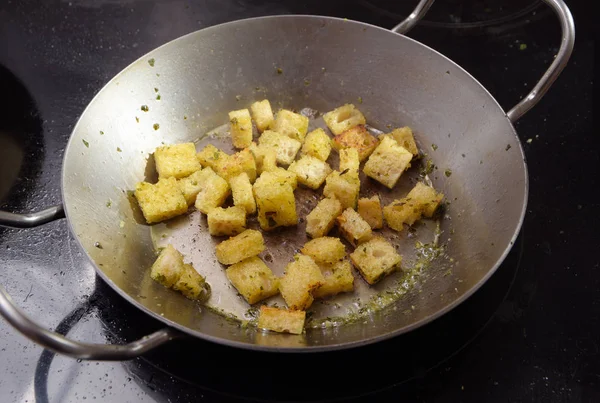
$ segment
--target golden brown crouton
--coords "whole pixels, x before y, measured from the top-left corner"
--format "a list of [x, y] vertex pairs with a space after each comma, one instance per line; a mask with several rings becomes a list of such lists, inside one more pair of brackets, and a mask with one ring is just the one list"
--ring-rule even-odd
[[261, 307], [257, 325], [259, 328], [282, 333], [301, 334], [303, 331], [306, 313], [305, 311], [279, 309], [262, 305]]
[[249, 304], [253, 304], [274, 295], [279, 294], [279, 281], [274, 275], [270, 268], [258, 257], [254, 256], [244, 260], [229, 267], [226, 271], [226, 275], [238, 292], [246, 299]]
[[354, 265], [369, 284], [375, 284], [387, 275], [398, 269], [402, 259], [393, 246], [386, 240], [382, 237], [373, 237], [372, 239], [358, 246], [353, 253], [349, 254]]
[[317, 264], [308, 256], [299, 254], [294, 257], [294, 261], [287, 265], [284, 276], [280, 281], [280, 290], [281, 294], [289, 308], [295, 310], [304, 310], [310, 307], [313, 301], [313, 291], [324, 283], [324, 278]]
[[141, 182], [136, 185], [135, 196], [139, 205], [148, 224], [154, 223], [166, 220], [182, 214], [186, 213], [188, 209], [188, 205], [177, 180], [173, 176], [166, 179], [160, 179], [156, 184], [152, 184], [145, 182]]
[[264, 240], [261, 232], [249, 229], [216, 245], [216, 255], [219, 262], [226, 265], [231, 265], [251, 257], [256, 256], [265, 249]]
[[353, 148], [357, 150], [361, 162], [369, 157], [378, 144], [378, 140], [368, 132], [364, 125], [360, 125], [342, 132], [334, 137], [333, 142], [334, 147], [338, 150], [346, 148]]
[[160, 179], [165, 179], [170, 177], [181, 178], [185, 177], [201, 169], [201, 165], [196, 156], [195, 144], [191, 143], [180, 143], [182, 144], [167, 145], [159, 147], [154, 151], [154, 159], [157, 171]]

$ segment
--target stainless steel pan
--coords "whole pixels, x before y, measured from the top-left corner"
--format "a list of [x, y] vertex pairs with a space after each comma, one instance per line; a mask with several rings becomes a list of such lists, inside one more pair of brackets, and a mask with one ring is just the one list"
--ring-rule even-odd
[[[434, 1], [422, 0], [408, 19], [390, 31], [363, 23], [321, 16], [275, 16], [231, 22], [192, 33], [156, 49], [130, 65], [107, 84], [85, 110], [73, 132], [65, 152], [62, 175], [64, 211], [74, 233], [102, 279], [134, 305], [166, 324], [167, 328], [126, 346], [92, 345], [71, 341], [28, 320], [0, 286], [0, 314], [23, 334], [46, 348], [74, 357], [100, 360], [133, 358], [184, 333], [223, 344], [256, 349], [286, 351], [315, 351], [345, 348], [370, 343], [415, 329], [450, 310], [474, 293], [495, 271], [510, 249], [520, 229], [527, 203], [528, 179], [523, 150], [512, 124], [540, 100], [566, 64], [575, 42], [572, 16], [562, 0], [544, 0], [559, 16], [563, 39], [557, 57], [534, 89], [507, 113], [472, 76], [441, 54], [403, 35], [416, 23]], [[214, 243], [202, 228], [205, 224], [199, 214], [150, 228], [138, 221], [127, 192], [152, 171], [145, 172], [146, 159], [160, 143], [196, 141], [199, 148], [209, 140], [203, 135], [226, 122], [226, 112], [267, 97], [275, 104], [297, 109], [308, 107], [323, 112], [347, 102], [358, 103], [371, 125], [386, 131], [386, 124], [412, 126], [420, 143], [439, 170], [429, 177], [451, 203], [441, 226], [444, 251], [405, 294], [387, 307], [342, 326], [309, 328], [304, 336], [266, 334], [223, 317], [149, 280], [148, 269], [154, 259], [155, 240], [162, 241], [160, 234], [173, 239], [200, 272], [206, 274], [213, 287], [212, 305], [239, 314], [238, 296], [228, 291], [221, 271], [212, 254]], [[302, 227], [269, 239], [272, 262], [278, 271], [304, 239]], [[24, 216], [0, 211], [0, 225], [32, 227], [64, 216], [62, 205]], [[431, 226], [420, 228], [413, 239], [404, 234], [392, 239], [409, 255], [414, 252], [414, 239], [432, 242]], [[398, 276], [375, 288], [377, 292], [396, 286]], [[374, 292], [359, 284], [358, 298], [367, 298]], [[404, 194], [408, 185], [384, 196], [387, 200]], [[317, 314], [332, 315], [333, 307], [324, 305]], [[343, 309], [352, 309], [352, 296], [343, 301]], [[300, 209], [310, 208], [310, 198], [305, 197]], [[451, 178], [442, 174], [446, 168], [452, 170]]]

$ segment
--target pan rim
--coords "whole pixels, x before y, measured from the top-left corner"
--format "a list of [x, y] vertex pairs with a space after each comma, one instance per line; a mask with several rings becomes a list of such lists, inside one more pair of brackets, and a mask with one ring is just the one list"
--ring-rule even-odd
[[[134, 60], [108, 81], [94, 96], [82, 112], [72, 130], [63, 155], [61, 170], [61, 196], [63, 201], [66, 220], [71, 233], [98, 275], [117, 293], [128, 302], [155, 319], [190, 336], [225, 346], [257, 351], [269, 352], [302, 353], [343, 350], [365, 346], [396, 337], [421, 327], [443, 316], [464, 302], [485, 284], [505, 260], [521, 231], [525, 217], [529, 195], [529, 177], [527, 163], [522, 143], [512, 123], [496, 99], [480, 82], [461, 66], [446, 56], [434, 49], [416, 40], [404, 35], [395, 33], [388, 29], [368, 23], [336, 17], [318, 15], [296, 14], [285, 14], [254, 17], [236, 20], [210, 26], [194, 31], [171, 40], [153, 49]], [[167, 46], [171, 46], [176, 42], [200, 33], [207, 33], [227, 26], [273, 19], [293, 19], [295, 18], [342, 22], [350, 24], [356, 24], [364, 28], [376, 29], [394, 35], [400, 36], [444, 59], [472, 80], [493, 102], [503, 114], [513, 135], [516, 139], [523, 163], [524, 183], [522, 209], [512, 237], [495, 263], [477, 283], [459, 297], [436, 312], [414, 323], [377, 336], [361, 340], [344, 342], [333, 344], [296, 347], [277, 347], [230, 340], [210, 335], [197, 330], [186, 327], [168, 319], [151, 310], [136, 300], [114, 283], [98, 266], [93, 260], [77, 235], [71, 221], [64, 185], [67, 174], [65, 167], [68, 156], [72, 154], [73, 138], [78, 129], [83, 117], [103, 92], [125, 72], [141, 61], [145, 60], [155, 52]]]

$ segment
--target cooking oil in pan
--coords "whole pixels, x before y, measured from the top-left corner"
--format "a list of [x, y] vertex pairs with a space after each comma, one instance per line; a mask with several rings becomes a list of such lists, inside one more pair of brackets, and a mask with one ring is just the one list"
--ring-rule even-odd
[[[373, 231], [383, 236], [393, 244], [402, 257], [402, 270], [387, 277], [374, 286], [368, 285], [354, 269], [354, 291], [337, 295], [328, 299], [316, 300], [308, 310], [307, 327], [321, 327], [336, 326], [362, 317], [391, 304], [411, 290], [416, 285], [423, 281], [428, 266], [441, 255], [442, 249], [438, 243], [440, 228], [440, 220], [423, 220], [414, 227], [400, 233], [387, 228]], [[225, 275], [225, 267], [218, 262], [215, 255], [215, 245], [227, 238], [209, 236], [206, 216], [197, 210], [188, 214], [151, 227], [155, 249], [171, 244], [185, 256], [186, 262], [191, 263], [199, 273], [205, 276], [211, 287], [211, 296], [206, 303], [208, 307], [229, 317], [252, 322], [256, 317], [256, 307], [251, 307], [237, 292]], [[315, 191], [299, 185], [295, 193], [299, 222], [297, 226], [277, 229], [263, 234], [265, 241], [265, 251], [259, 255], [278, 277], [283, 275], [286, 265], [290, 263], [306, 242], [310, 240], [305, 231], [306, 225], [304, 218], [315, 206], [321, 197], [322, 188]], [[383, 206], [404, 196], [418, 180], [428, 181], [427, 177], [419, 177], [418, 167], [414, 167], [405, 173], [392, 191], [367, 178], [361, 172], [361, 198], [378, 194]], [[233, 153], [227, 124], [211, 131], [196, 142], [197, 151], [210, 143], [225, 151]], [[311, 118], [309, 130], [325, 126], [323, 121], [314, 110], [304, 109], [302, 113]], [[278, 295], [256, 304], [285, 307], [283, 299]], [[327, 162], [336, 170], [339, 163], [337, 154], [333, 150]], [[255, 216], [248, 218], [247, 228], [260, 230]], [[346, 245], [347, 253], [351, 253], [353, 248], [340, 237]], [[369, 128], [375, 136], [382, 133], [378, 130]], [[329, 235], [338, 236], [335, 228]]]

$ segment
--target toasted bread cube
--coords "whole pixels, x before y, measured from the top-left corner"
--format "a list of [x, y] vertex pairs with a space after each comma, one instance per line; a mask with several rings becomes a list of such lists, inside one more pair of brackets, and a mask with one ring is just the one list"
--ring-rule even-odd
[[258, 131], [262, 133], [264, 130], [269, 129], [274, 120], [274, 115], [271, 108], [270, 102], [266, 98], [265, 100], [254, 102], [250, 107], [251, 112]]
[[369, 284], [375, 284], [387, 275], [398, 269], [399, 269], [402, 258], [396, 251], [393, 245], [382, 237], [375, 237], [370, 240], [358, 246], [353, 253], [349, 254], [354, 265]]
[[179, 186], [185, 198], [189, 207], [194, 204], [198, 193], [202, 190], [202, 175], [201, 170], [195, 172], [189, 176], [178, 180]]
[[207, 144], [200, 152], [198, 152], [196, 156], [202, 167], [209, 167], [216, 171], [230, 155], [211, 144]]
[[336, 219], [342, 212], [342, 204], [335, 198], [325, 198], [320, 200], [313, 210], [306, 216], [306, 231], [309, 236], [313, 238], [317, 238], [325, 236], [333, 228]]
[[423, 216], [430, 217], [434, 214], [444, 195], [436, 192], [433, 188], [419, 182], [404, 198], [394, 201], [383, 208], [383, 213], [386, 221], [389, 227], [397, 231], [403, 231], [403, 224], [412, 225]]
[[155, 165], [160, 179], [165, 179], [170, 177], [181, 178], [185, 177], [201, 169], [201, 165], [196, 156], [196, 151], [194, 143], [180, 143], [182, 144], [167, 145], [156, 148], [154, 155]]
[[161, 250], [159, 256], [152, 266], [150, 272], [151, 278], [166, 287], [171, 288], [179, 279], [184, 271], [184, 266], [183, 255], [170, 244]]
[[360, 160], [358, 150], [354, 148], [347, 148], [339, 150], [339, 156], [340, 160], [339, 169], [340, 173], [345, 171], [358, 173], [360, 165]]
[[380, 199], [378, 195], [375, 195], [370, 198], [360, 198], [358, 201], [358, 212], [361, 217], [367, 222], [372, 229], [379, 229], [383, 227], [383, 220], [382, 209]]
[[266, 231], [283, 226], [291, 226], [296, 225], [298, 221], [293, 188], [283, 179], [278, 182], [272, 181], [259, 181], [253, 186], [253, 190], [258, 210], [258, 220], [261, 228]]
[[319, 265], [320, 268], [325, 280], [323, 284], [317, 289], [313, 293], [314, 298], [323, 298], [345, 292], [350, 292], [354, 290], [354, 279], [350, 262], [347, 260], [343, 260], [330, 264], [325, 264]]
[[217, 236], [223, 236], [227, 235], [229, 236], [236, 235], [246, 230], [246, 211], [244, 207], [240, 206], [233, 206], [227, 208], [215, 207], [208, 212], [207, 217], [208, 226], [210, 235]]
[[318, 264], [332, 264], [343, 259], [346, 254], [345, 246], [340, 240], [339, 238], [325, 236], [310, 240], [305, 244], [301, 250], [302, 253], [310, 257]]
[[318, 265], [308, 256], [298, 254], [294, 256], [294, 261], [287, 265], [284, 276], [280, 279], [280, 290], [281, 294], [289, 308], [293, 310], [305, 310], [310, 307], [314, 299], [312, 293], [324, 283], [324, 278]]
[[145, 182], [141, 182], [136, 185], [135, 196], [139, 205], [148, 224], [159, 222], [187, 213], [188, 205], [177, 180], [174, 176], [166, 179], [160, 179], [156, 184], [152, 184]]
[[398, 180], [404, 171], [410, 167], [410, 162], [413, 156], [409, 151], [399, 145], [395, 140], [390, 137], [384, 137], [379, 145], [370, 157], [363, 168], [363, 172], [368, 176], [376, 180], [391, 189], [395, 186]]
[[298, 141], [303, 142], [305, 138], [308, 129], [309, 119], [304, 116], [282, 108], [278, 113], [273, 123], [272, 128], [275, 131]]
[[322, 185], [326, 178], [332, 171], [328, 163], [321, 160], [315, 157], [309, 156], [302, 156], [299, 160], [295, 161], [288, 167], [288, 171], [295, 173], [297, 177], [297, 181], [306, 186], [312, 189], [317, 189]]
[[294, 191], [297, 187], [297, 182], [298, 184], [297, 176], [295, 173], [279, 167], [278, 167], [273, 170], [262, 173], [258, 181], [256, 182], [263, 183], [263, 184], [268, 182], [277, 184], [286, 183], [291, 186]]
[[183, 295], [192, 300], [205, 300], [209, 295], [210, 287], [206, 281], [206, 279], [197, 272], [191, 264], [183, 264], [183, 271], [177, 282], [173, 285], [172, 289], [182, 293]]
[[246, 172], [242, 172], [242, 173], [229, 179], [234, 205], [245, 208], [246, 214], [252, 214], [256, 212], [256, 203], [254, 197], [251, 183]]
[[261, 305], [257, 326], [259, 328], [281, 333], [302, 334], [304, 327], [306, 312], [304, 311], [280, 309]]
[[213, 208], [221, 206], [230, 194], [230, 187], [226, 180], [217, 175], [209, 166], [201, 171], [199, 182], [202, 186], [200, 192], [196, 195], [195, 208], [205, 214], [207, 214]]
[[233, 146], [236, 148], [241, 149], [249, 147], [252, 141], [252, 123], [250, 113], [248, 109], [237, 110], [229, 112], [230, 129]]
[[301, 146], [301, 142], [295, 139], [271, 130], [265, 130], [259, 138], [259, 146], [269, 147], [275, 149], [277, 154], [276, 160], [278, 164], [285, 165], [291, 164], [294, 160]]
[[397, 128], [390, 133], [383, 135], [392, 137], [398, 144], [413, 154], [414, 157], [417, 157], [419, 153], [413, 134], [411, 127], [405, 126], [407, 127]]
[[256, 180], [257, 174], [256, 164], [252, 152], [248, 149], [244, 149], [223, 159], [214, 170], [218, 175], [227, 180], [244, 172], [247, 174], [250, 181], [252, 183]]
[[363, 114], [352, 104], [346, 104], [331, 111], [324, 114], [323, 118], [326, 124], [335, 136], [341, 133], [358, 125], [362, 125], [366, 124], [366, 120]]
[[226, 265], [231, 265], [251, 257], [256, 256], [265, 249], [264, 240], [261, 231], [248, 229], [243, 232], [220, 243], [216, 247], [216, 255], [219, 262]]
[[333, 171], [326, 179], [326, 183], [323, 190], [323, 196], [335, 198], [339, 200], [343, 208], [356, 208], [360, 189], [360, 179], [352, 172], [347, 172], [342, 174], [337, 171]]
[[279, 293], [279, 281], [270, 269], [259, 257], [255, 256], [244, 260], [229, 267], [226, 271], [226, 276], [237, 290], [246, 300], [249, 304], [253, 304], [267, 298]]
[[343, 212], [336, 220], [338, 226], [343, 236], [353, 245], [358, 245], [372, 238], [372, 231], [369, 225], [356, 211], [350, 208], [346, 208]]
[[249, 148], [253, 155], [255, 160], [257, 173], [259, 175], [267, 171], [271, 171], [277, 168], [277, 153], [275, 149], [270, 147], [264, 146], [259, 146], [253, 142]]
[[319, 159], [323, 161], [327, 160], [330, 154], [331, 150], [331, 138], [327, 135], [323, 129], [317, 128], [306, 135], [302, 148], [301, 153], [304, 155], [309, 155]]
[[335, 136], [333, 140], [333, 145], [336, 150], [339, 150], [347, 148], [355, 148], [358, 152], [360, 163], [369, 157], [378, 144], [378, 140], [368, 132], [364, 125], [359, 125], [345, 131]]

